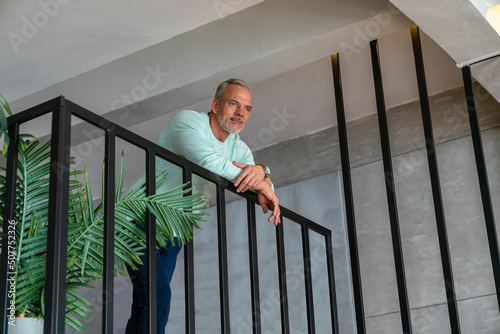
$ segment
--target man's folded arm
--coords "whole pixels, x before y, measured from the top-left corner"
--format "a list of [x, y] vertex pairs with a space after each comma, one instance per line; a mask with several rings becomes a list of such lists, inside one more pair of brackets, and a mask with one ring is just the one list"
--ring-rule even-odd
[[[205, 126], [199, 118], [193, 117], [188, 120], [183, 119], [186, 117], [182, 117], [179, 119], [174, 119], [168, 140], [174, 151], [191, 161], [229, 180], [233, 182], [237, 179], [242, 170], [234, 165], [230, 160], [218, 154], [210, 144], [209, 140], [201, 130]], [[254, 164], [253, 159], [246, 154], [241, 157], [246, 160], [245, 163]]]

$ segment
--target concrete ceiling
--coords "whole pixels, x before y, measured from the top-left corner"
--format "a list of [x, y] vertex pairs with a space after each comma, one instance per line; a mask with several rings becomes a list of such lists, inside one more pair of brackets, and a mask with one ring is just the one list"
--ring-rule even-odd
[[[420, 0], [416, 1], [408, 0], [390, 0], [394, 5], [424, 31], [442, 48], [449, 54], [459, 67], [466, 66], [500, 54], [500, 37], [485, 19], [488, 8], [500, 4], [499, 0], [468, 0], [450, 1]], [[500, 56], [480, 63], [471, 67], [474, 78], [482, 84], [496, 99], [500, 102]]]
[[0, 72], [3, 78], [2, 87], [5, 93], [15, 100], [128, 55], [237, 12], [254, 5], [262, 0], [231, 1], [231, 6], [217, 6], [218, 1], [188, 0], [151, 0], [143, 1], [131, 0], [109, 1], [88, 0], [84, 1], [56, 0], [28, 1], [16, 1], [8, 0], [0, 2], [0, 29], [4, 35], [0, 52]]
[[[500, 38], [488, 24], [477, 5], [467, 0], [360, 0], [222, 0], [142, 1], [132, 0], [98, 1], [42, 0], [38, 2], [5, 0], [0, 3], [0, 26], [3, 36], [0, 52], [0, 89], [17, 112], [60, 95], [153, 140], [167, 121], [181, 109], [207, 110], [217, 84], [229, 77], [241, 77], [252, 84], [254, 96], [254, 113], [241, 137], [255, 150], [279, 142], [323, 129], [336, 123], [330, 60], [329, 55], [340, 52], [347, 118], [356, 119], [375, 112], [375, 105], [368, 42], [373, 39], [379, 40], [387, 108], [418, 98], [409, 29], [415, 22], [421, 29], [429, 90], [431, 94], [461, 85], [461, 74], [455, 64], [463, 64], [500, 52]], [[500, 91], [495, 84], [500, 68], [494, 61], [473, 67], [477, 79], [494, 94]], [[75, 120], [73, 143], [81, 145], [92, 138], [89, 128]], [[45, 120], [25, 125], [23, 131], [43, 136], [50, 132]]]

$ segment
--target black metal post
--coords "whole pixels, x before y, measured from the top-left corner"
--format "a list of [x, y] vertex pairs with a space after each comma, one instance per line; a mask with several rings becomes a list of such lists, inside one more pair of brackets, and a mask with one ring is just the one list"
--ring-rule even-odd
[[[147, 333], [157, 333], [157, 281], [156, 246], [156, 223], [154, 217], [149, 210], [146, 210], [146, 216], [145, 220], [146, 224], [146, 269], [147, 275], [146, 279], [147, 283]], [[156, 153], [149, 149], [146, 153], [146, 195], [149, 196], [154, 195], [156, 190], [155, 186], [156, 182]]]
[[228, 284], [228, 275], [227, 252], [227, 240], [226, 223], [225, 200], [225, 191], [223, 185], [217, 184], [217, 212], [218, 236], [219, 270], [220, 307], [221, 309], [221, 333], [228, 333], [230, 330], [229, 299]]
[[304, 272], [305, 290], [306, 304], [306, 308], [308, 324], [308, 334], [315, 334], [315, 323], [314, 308], [313, 293], [312, 282], [311, 261], [310, 248], [309, 235], [309, 231], [306, 225], [302, 225], [302, 244], [303, 252]]
[[498, 240], [490, 192], [485, 158], [484, 155], [480, 129], [475, 103], [471, 71], [470, 66], [462, 67], [463, 78], [468, 110], [471, 133], [478, 176], [482, 203], [488, 239], [490, 253], [497, 297], [497, 307], [500, 307], [500, 261]]
[[383, 160], [385, 180], [390, 222], [394, 257], [397, 280], [402, 326], [404, 333], [412, 333], [411, 320], [406, 283], [403, 254], [400, 231], [394, 180], [394, 175], [392, 165], [392, 160], [390, 146], [389, 134], [381, 72], [377, 40], [372, 40], [370, 44], [371, 55], [373, 75], [377, 106], [377, 110]]
[[[192, 241], [184, 245], [184, 261], [185, 297], [185, 324], [186, 334], [195, 334], [195, 299], [194, 276], [194, 254], [193, 245], [194, 239]], [[191, 184], [192, 180], [192, 170], [185, 168], [183, 170], [183, 183], [187, 183]], [[193, 192], [189, 192], [186, 196], [191, 195]]]
[[248, 234], [249, 248], [250, 279], [251, 289], [252, 311], [252, 318], [253, 334], [261, 334], [261, 321], [260, 298], [260, 288], [259, 281], [258, 262], [257, 239], [255, 207], [255, 203], [251, 200], [247, 199]]
[[[6, 181], [4, 197], [5, 199], [5, 205], [3, 213], [2, 246], [0, 274], [0, 299], [1, 303], [0, 310], [0, 329], [2, 333], [7, 333], [8, 320], [12, 320], [11, 316], [15, 316], [15, 309], [13, 310], [8, 297], [8, 293], [11, 284], [15, 281], [17, 261], [17, 254], [16, 250], [18, 246], [13, 244], [14, 248], [10, 248], [12, 240], [16, 241], [14, 234], [16, 222], [14, 217], [15, 211], [16, 182], [19, 133], [19, 125], [17, 123], [9, 125], [8, 134], [10, 141], [8, 150], [6, 170]], [[14, 261], [13, 269], [11, 267], [12, 261]]]
[[329, 234], [325, 236], [326, 254], [329, 287], [330, 299], [331, 318], [332, 324], [332, 330], [334, 334], [338, 334], [339, 332], [338, 316], [337, 307], [336, 296], [335, 279], [334, 270], [333, 251], [332, 236], [330, 232]]
[[366, 329], [364, 311], [359, 257], [353, 196], [349, 155], [347, 131], [343, 97], [341, 76], [339, 54], [331, 55], [336, 107], [337, 120], [339, 143], [341, 158], [343, 186], [347, 227], [349, 247], [355, 310], [357, 331], [359, 334], [366, 333]]
[[103, 298], [103, 303], [102, 326], [103, 333], [113, 333], [113, 314], [114, 280], [114, 220], [115, 214], [114, 210], [115, 196], [115, 162], [116, 138], [113, 130], [108, 130], [105, 135], [105, 145], [104, 186], [104, 247]]
[[61, 97], [58, 105], [54, 106], [52, 117], [52, 128], [51, 143], [49, 201], [47, 248], [47, 260], [45, 294], [44, 334], [64, 333], [65, 327], [65, 311], [66, 283], [68, 228], [69, 182], [71, 115], [65, 108], [65, 99]]
[[452, 333], [460, 333], [460, 327], [458, 309], [457, 305], [450, 252], [447, 234], [446, 222], [444, 212], [436, 152], [435, 142], [433, 132], [429, 101], [425, 76], [425, 71], [418, 27], [413, 25], [411, 32], [413, 48], [419, 92], [420, 103], [425, 137], [426, 141], [426, 147], [433, 199], [437, 228], [443, 272], [447, 300], [448, 311]]
[[290, 334], [289, 318], [288, 297], [287, 286], [286, 265], [285, 256], [284, 233], [284, 220], [282, 215], [281, 220], [281, 224], [278, 225], [276, 229], [276, 239], [277, 249], [278, 269], [279, 282], [280, 298], [280, 304], [281, 324], [282, 334]]

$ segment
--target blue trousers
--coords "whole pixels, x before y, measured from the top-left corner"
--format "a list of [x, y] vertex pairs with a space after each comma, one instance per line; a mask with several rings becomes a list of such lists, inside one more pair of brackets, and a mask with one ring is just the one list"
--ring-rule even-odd
[[[173, 243], [167, 239], [167, 245], [158, 249], [156, 255], [157, 277], [157, 334], [164, 334], [170, 310], [171, 292], [170, 284], [175, 267], [178, 254], [182, 246], [175, 237]], [[147, 302], [146, 271], [146, 255], [141, 256], [143, 265], [138, 266], [138, 270], [134, 270], [127, 266], [127, 270], [131, 279], [133, 286], [133, 301], [131, 311], [131, 315], [126, 327], [126, 334], [146, 334], [146, 321], [147, 317], [146, 306]]]

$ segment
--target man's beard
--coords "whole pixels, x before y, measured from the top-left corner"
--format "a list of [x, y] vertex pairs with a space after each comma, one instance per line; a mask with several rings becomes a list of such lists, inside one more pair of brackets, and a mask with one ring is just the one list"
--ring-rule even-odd
[[237, 117], [231, 117], [226, 120], [224, 120], [221, 114], [217, 114], [216, 117], [217, 121], [221, 127], [223, 129], [231, 134], [237, 134], [242, 130], [244, 126], [243, 126], [237, 130], [232, 129], [229, 124], [229, 121], [234, 118], [240, 120], [242, 123], [243, 121], [241, 118]]

